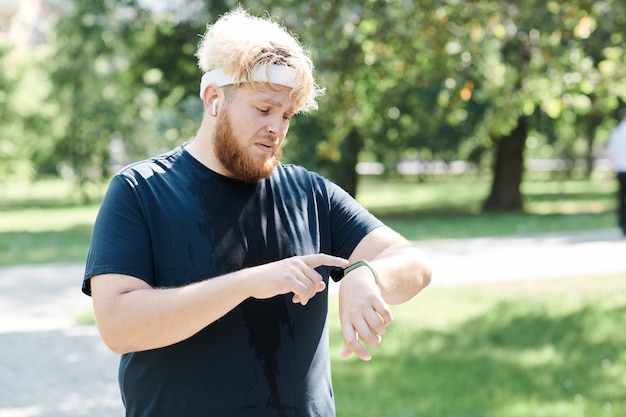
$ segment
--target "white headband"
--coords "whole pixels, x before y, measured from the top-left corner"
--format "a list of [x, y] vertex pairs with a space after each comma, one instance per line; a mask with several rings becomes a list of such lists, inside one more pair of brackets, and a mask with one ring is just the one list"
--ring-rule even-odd
[[[256, 71], [252, 75], [252, 79], [241, 81], [262, 82], [269, 82], [273, 84], [283, 85], [292, 88], [295, 86], [296, 76], [296, 70], [291, 67], [283, 65], [263, 65], [258, 67]], [[234, 77], [225, 73], [224, 71], [218, 68], [208, 71], [202, 76], [200, 90], [201, 99], [204, 91], [209, 84], [214, 84], [219, 87], [237, 83]]]

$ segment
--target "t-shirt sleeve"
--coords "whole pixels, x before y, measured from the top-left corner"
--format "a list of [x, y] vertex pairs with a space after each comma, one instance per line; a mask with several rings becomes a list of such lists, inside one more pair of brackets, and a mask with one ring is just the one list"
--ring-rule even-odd
[[[332, 240], [333, 254], [341, 257], [348, 258], [363, 238], [374, 229], [384, 225], [381, 221], [368, 211], [342, 188], [333, 183], [328, 181], [327, 183], [330, 205], [330, 216], [332, 235]], [[334, 280], [340, 279], [337, 270], [330, 274]]]
[[92, 233], [90, 245], [83, 282], [82, 291], [91, 296], [90, 278], [96, 275], [115, 273], [133, 276], [142, 279], [150, 284], [153, 279], [153, 264], [149, 230], [144, 214], [144, 209], [134, 186], [132, 179], [119, 174], [112, 179], [97, 216]]

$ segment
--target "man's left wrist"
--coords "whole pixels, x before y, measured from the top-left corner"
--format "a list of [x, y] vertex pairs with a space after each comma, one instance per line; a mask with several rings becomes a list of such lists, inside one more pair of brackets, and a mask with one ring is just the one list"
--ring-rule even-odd
[[379, 283], [379, 277], [377, 272], [373, 266], [368, 262], [365, 260], [360, 260], [343, 269], [343, 276], [358, 268], [364, 267], [370, 270], [374, 278], [374, 281], [377, 286]]

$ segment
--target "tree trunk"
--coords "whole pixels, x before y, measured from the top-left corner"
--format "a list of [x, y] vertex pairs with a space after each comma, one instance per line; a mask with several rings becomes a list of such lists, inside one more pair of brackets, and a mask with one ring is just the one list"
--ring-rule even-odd
[[587, 123], [587, 134], [588, 146], [585, 161], [586, 164], [585, 169], [586, 178], [590, 179], [594, 169], [595, 165], [595, 131], [597, 127], [596, 116], [595, 112], [589, 112]]
[[517, 127], [507, 136], [498, 141], [496, 149], [495, 159], [493, 169], [493, 180], [490, 194], [483, 204], [483, 211], [519, 211], [523, 210], [523, 200], [520, 188], [524, 169], [524, 152], [528, 129], [526, 119], [522, 117], [518, 121]]
[[345, 140], [341, 143], [340, 147], [341, 159], [334, 167], [333, 172], [333, 177], [337, 184], [354, 197], [356, 196], [358, 181], [358, 177], [356, 171], [356, 165], [358, 161], [358, 154], [361, 149], [363, 140], [360, 134], [356, 128], [353, 128], [349, 133]]

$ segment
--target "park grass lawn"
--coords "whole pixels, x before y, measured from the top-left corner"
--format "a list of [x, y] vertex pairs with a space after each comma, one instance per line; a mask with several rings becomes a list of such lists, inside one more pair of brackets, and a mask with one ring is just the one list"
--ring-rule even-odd
[[366, 363], [354, 358], [345, 361], [338, 358], [342, 344], [337, 315], [336, 296], [331, 297], [330, 320], [332, 365], [338, 417], [418, 416], [437, 417], [574, 417], [626, 416], [626, 333], [623, 329], [626, 321], [626, 279], [622, 276], [613, 276], [450, 287], [430, 287], [408, 303], [393, 307], [395, 321], [388, 329], [380, 346], [372, 349], [373, 359]]
[[489, 194], [490, 184], [488, 180], [472, 175], [447, 177], [425, 182], [410, 181], [406, 179], [392, 179], [382, 180], [375, 177], [366, 177], [361, 181], [357, 198], [364, 206], [377, 215], [388, 225], [412, 240], [423, 240], [445, 238], [465, 238], [489, 236], [521, 235], [611, 228], [615, 227], [616, 184], [601, 177], [594, 177], [590, 180], [576, 179], [561, 181], [539, 174], [528, 174], [522, 186], [526, 210], [522, 213], [481, 213], [481, 204]]
[[[16, 265], [34, 263], [65, 262], [85, 262], [91, 231], [97, 212], [99, 203], [86, 205], [80, 203], [80, 197], [70, 182], [59, 180], [44, 180], [33, 183], [14, 182], [2, 184], [0, 196], [0, 266]], [[101, 190], [94, 194], [101, 195], [105, 188], [101, 185]]]
[[62, 262], [85, 262], [93, 223], [97, 213], [98, 205], [89, 206], [37, 207], [25, 207], [0, 210], [0, 266], [4, 266], [37, 263]]
[[[616, 275], [578, 278], [465, 285], [454, 287], [434, 286], [426, 289], [410, 302], [392, 307], [394, 321], [387, 331], [380, 346], [368, 349], [373, 353], [372, 361], [364, 362], [354, 357], [344, 361], [338, 356], [343, 345], [338, 315], [337, 294], [330, 294], [328, 316], [330, 331], [332, 373], [338, 417], [347, 417], [596, 417], [623, 417], [626, 413], [626, 335], [623, 329], [626, 321], [626, 276]], [[83, 324], [94, 325], [93, 314], [90, 310], [76, 319]]]
[[[338, 417], [420, 416], [437, 417], [601, 417], [626, 415], [626, 333], [623, 329], [626, 321], [626, 277], [620, 276], [574, 279], [443, 287], [433, 286], [406, 304], [393, 307], [395, 321], [384, 336], [382, 346], [372, 349], [373, 359], [366, 363], [354, 358], [345, 361], [338, 358], [342, 343], [338, 319], [336, 295], [331, 295], [329, 312], [332, 364]], [[488, 236], [606, 228], [614, 227], [614, 185], [598, 180], [563, 182], [531, 180], [524, 184], [528, 212], [521, 214], [480, 214], [478, 208], [488, 189], [488, 184], [474, 177], [443, 179], [427, 182], [365, 180], [357, 198], [367, 207], [410, 239]], [[99, 205], [78, 205], [69, 187], [50, 182], [33, 187], [18, 187], [0, 197], [0, 266], [36, 262], [84, 262], [91, 229]], [[76, 319], [86, 323], [94, 323], [90, 312]]]
[[[389, 179], [364, 177], [361, 182], [357, 198], [363, 205], [410, 240], [534, 234], [539, 233], [613, 228], [615, 224], [615, 183], [598, 178], [560, 181], [529, 174], [522, 187], [527, 207], [525, 213], [480, 213], [480, 205], [489, 192], [489, 180], [473, 174], [432, 179], [422, 182], [409, 179]], [[61, 262], [85, 262], [91, 230], [98, 208], [98, 204], [85, 205], [80, 203], [80, 198], [70, 184], [56, 179], [27, 184], [13, 183], [5, 184], [0, 195], [0, 266], [34, 263]], [[101, 196], [104, 190], [103, 184], [99, 189], [89, 189], [91, 195]]]

